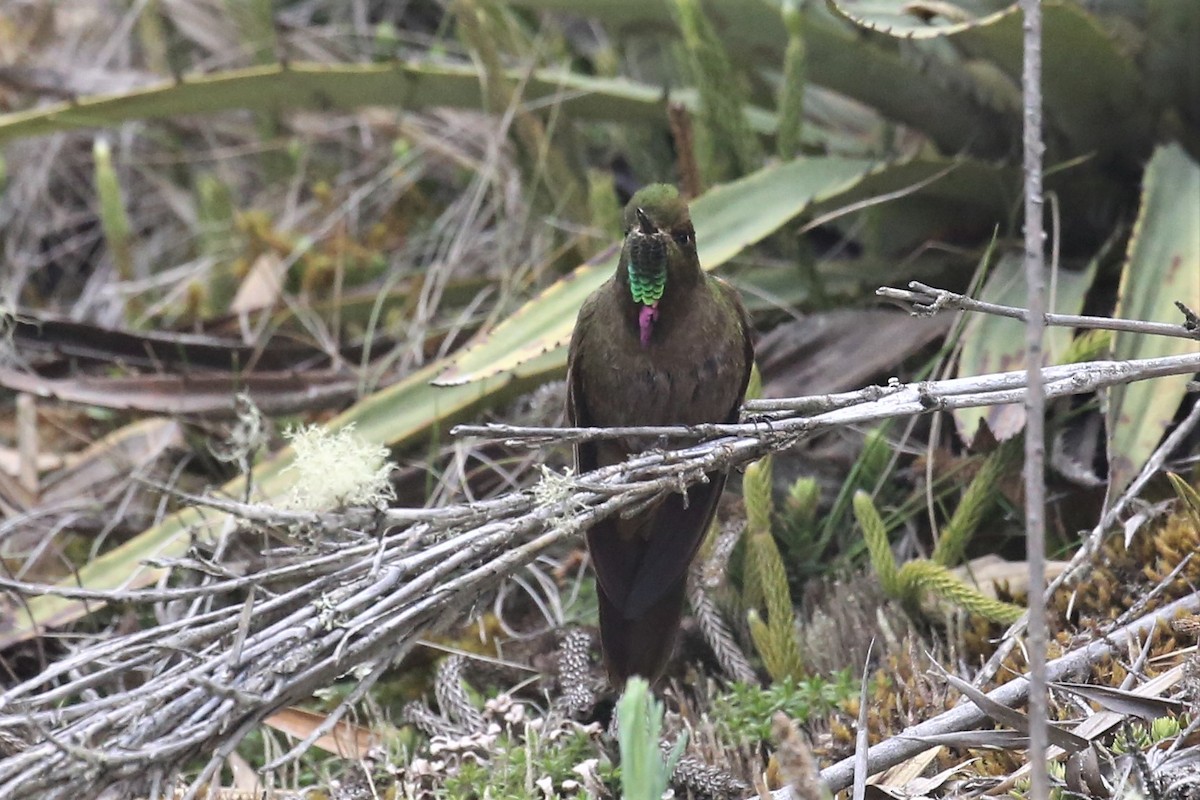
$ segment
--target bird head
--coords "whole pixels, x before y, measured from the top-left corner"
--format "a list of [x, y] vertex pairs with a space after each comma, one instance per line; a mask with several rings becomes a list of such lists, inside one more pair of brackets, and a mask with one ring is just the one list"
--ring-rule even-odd
[[642, 346], [648, 345], [660, 302], [669, 291], [672, 275], [676, 280], [699, 271], [694, 232], [687, 205], [674, 187], [664, 184], [653, 184], [640, 190], [631, 198], [624, 212], [625, 236], [623, 259], [627, 281], [632, 301], [639, 306], [639, 323]]

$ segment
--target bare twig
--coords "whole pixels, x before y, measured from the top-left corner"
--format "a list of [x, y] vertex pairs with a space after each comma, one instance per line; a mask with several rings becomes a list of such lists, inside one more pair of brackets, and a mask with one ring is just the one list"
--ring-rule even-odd
[[37, 424], [37, 404], [34, 396], [27, 393], [19, 393], [16, 399], [16, 419], [19, 461], [19, 473], [18, 478], [21, 486], [30, 492], [32, 496], [36, 496], [39, 489], [38, 461], [39, 443]]
[[[685, 426], [598, 428], [562, 428], [502, 425], [461, 425], [451, 429], [454, 435], [483, 437], [536, 446], [630, 437], [648, 437], [669, 445], [670, 440], [691, 440], [723, 436], [756, 438], [768, 441], [791, 440], [832, 427], [883, 420], [931, 411], [1024, 402], [1027, 376], [1024, 370], [982, 376], [878, 387], [840, 395], [747, 402], [746, 411], [752, 420], [744, 423]], [[1200, 367], [1200, 353], [1129, 361], [1098, 361], [1042, 368], [1045, 397], [1049, 398], [1089, 392], [1107, 386], [1175, 374], [1188, 374]], [[809, 416], [789, 409], [831, 408], [831, 410]], [[765, 406], [773, 412], [770, 418], [754, 417]]]
[[867, 778], [869, 777], [868, 698], [871, 656], [874, 645], [874, 638], [868, 646], [864, 661], [859, 700], [860, 704], [855, 741], [855, 751], [853, 757], [853, 772], [852, 795], [853, 800], [864, 800], [866, 791]]
[[1030, 670], [1029, 705], [1029, 743], [1028, 758], [1031, 764], [1031, 799], [1046, 800], [1050, 794], [1046, 758], [1048, 743], [1048, 690], [1046, 672], [1046, 653], [1048, 633], [1044, 592], [1045, 578], [1045, 399], [1042, 390], [1043, 343], [1046, 307], [1042, 174], [1043, 164], [1041, 66], [1042, 28], [1040, 0], [1022, 0], [1024, 38], [1022, 79], [1024, 163], [1024, 269], [1026, 277], [1028, 310], [1025, 353], [1028, 390], [1026, 397], [1025, 461], [1024, 468], [1026, 547], [1029, 579], [1029, 633], [1027, 641]]
[[[979, 301], [967, 296], [913, 281], [908, 284], [909, 290], [882, 287], [876, 291], [877, 296], [911, 305], [915, 314], [930, 316], [947, 309], [971, 311], [1026, 321], [1031, 317], [1028, 309]], [[1046, 326], [1119, 331], [1200, 340], [1200, 328], [1190, 320], [1196, 315], [1181, 303], [1176, 303], [1185, 317], [1184, 324], [1178, 324], [1107, 317], [1043, 313], [1042, 318]]]

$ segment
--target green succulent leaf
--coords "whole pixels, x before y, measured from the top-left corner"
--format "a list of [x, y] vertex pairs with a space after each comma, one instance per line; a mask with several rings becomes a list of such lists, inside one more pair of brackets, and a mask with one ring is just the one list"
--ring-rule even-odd
[[[997, 157], [1008, 149], [1010, 133], [996, 126], [986, 111], [966, 95], [926, 76], [922, 65], [900, 53], [893, 45], [883, 46], [863, 40], [860, 31], [815, 0], [800, 10], [804, 32], [806, 75], [809, 80], [878, 110], [884, 117], [924, 131], [944, 153], [965, 152]], [[790, 35], [780, 4], [769, 0], [707, 0], [703, 7], [731, 53], [756, 58], [775, 66], [782, 64]], [[627, 36], [642, 35], [676, 36], [669, 3], [638, 0], [514, 0], [513, 5], [537, 10], [565, 12], [595, 18]]]
[[[203, 114], [239, 109], [253, 109], [266, 112], [300, 108], [347, 109], [383, 105], [411, 110], [431, 107], [480, 108], [483, 100], [478, 73], [472, 65], [400, 61], [383, 64], [327, 64], [309, 63], [273, 64], [200, 75], [192, 75], [127, 92], [91, 97], [0, 115], [0, 144], [20, 137], [44, 135], [71, 129], [113, 125], [133, 119], [155, 119], [187, 114]], [[595, 78], [564, 71], [540, 70], [530, 76], [519, 70], [506, 77], [523, 85], [523, 100], [561, 102], [564, 109], [578, 117], [663, 124], [663, 96], [661, 88], [622, 79]], [[775, 131], [775, 116], [759, 109], [746, 111], [746, 123], [761, 134]], [[671, 98], [693, 109], [698, 103], [695, 91], [673, 92]]]
[[[1200, 164], [1176, 144], [1159, 146], [1148, 166], [1144, 177], [1140, 209], [1122, 274], [1116, 316], [1163, 322], [1177, 321], [1180, 315], [1174, 304], [1178, 301], [1200, 309], [1200, 237], [1197, 233], [1197, 222], [1200, 218]], [[1115, 387], [1110, 391], [1108, 409], [1110, 498], [1117, 496], [1138, 473], [1167, 430], [1187, 390], [1189, 376], [1181, 375]], [[1121, 360], [1156, 357], [1200, 352], [1200, 341], [1120, 332], [1114, 334], [1114, 357]]]
[[[973, 314], [968, 317], [963, 333], [958, 375], [962, 377], [1025, 369], [1025, 341], [1024, 322], [988, 314]], [[985, 425], [997, 441], [1006, 441], [1024, 430], [1025, 410], [1021, 404], [953, 410], [953, 415], [960, 437], [970, 446]], [[1024, 308], [1028, 303], [1022, 256], [1019, 252], [1008, 252], [999, 259], [985, 282], [978, 299], [985, 302]], [[1079, 314], [1096, 272], [1097, 265], [1094, 260], [1083, 270], [1060, 269], [1046, 281], [1054, 288], [1047, 304], [1047, 311], [1065, 314]], [[1063, 363], [1072, 342], [1071, 328], [1053, 327], [1045, 330], [1043, 343], [1047, 364]]]
[[828, 7], [836, 14], [862, 28], [896, 37], [915, 39], [933, 38], [968, 29], [975, 25], [986, 24], [1004, 15], [1011, 5], [1010, 0], [950, 0], [928, 5], [894, 0], [826, 0]]
[[[327, 424], [332, 430], [353, 422], [360, 437], [396, 448], [414, 444], [490, 406], [562, 375], [566, 364], [566, 344], [576, 311], [586, 296], [616, 266], [611, 260], [602, 267], [583, 267], [545, 292], [472, 349], [427, 366], [394, 385], [366, 397]], [[711, 267], [729, 260], [744, 248], [764, 238], [815, 201], [834, 203], [839, 195], [853, 196], [869, 191], [873, 182], [891, 180], [890, 169], [901, 169], [911, 174], [913, 162], [875, 168], [869, 161], [832, 158], [795, 161], [770, 167], [705, 195], [693, 203], [703, 256]], [[144, 563], [149, 559], [179, 556], [194, 537], [205, 539], [220, 529], [225, 515], [186, 508], [88, 563], [78, 574], [79, 585], [94, 589], [135, 588], [150, 585], [160, 578], [163, 570]], [[60, 626], [101, 608], [103, 604], [47, 596], [31, 599], [28, 609], [13, 628], [0, 635], [0, 645], [25, 640], [42, 626]], [[256, 467], [252, 479], [261, 500], [282, 496], [292, 487], [285, 470], [293, 456], [287, 448]], [[429, 384], [455, 363], [461, 379], [449, 387]], [[934, 159], [915, 169], [929, 177], [944, 171], [947, 162]], [[221, 487], [226, 496], [239, 496], [245, 491], [242, 478]]]
[[1146, 7], [1146, 24], [1145, 41], [1140, 60], [1146, 75], [1145, 83], [1149, 92], [1160, 101], [1170, 105], [1180, 118], [1180, 134], [1193, 158], [1200, 159], [1200, 47], [1195, 46], [1200, 39], [1200, 4], [1192, 0], [1147, 0]]
[[617, 705], [618, 736], [621, 759], [622, 797], [626, 800], [659, 800], [667, 789], [675, 765], [681, 756], [687, 738], [682, 735], [665, 761], [659, 747], [662, 730], [664, 710], [662, 702], [654, 698], [645, 679], [635, 676], [628, 681]]
[[[1046, 0], [1042, 4], [1043, 50], [1042, 82], [1048, 129], [1062, 134], [1068, 144], [1062, 158], [1096, 152], [1136, 158], [1149, 140], [1155, 121], [1136, 67], [1095, 17], [1074, 1]], [[994, 65], [1019, 87], [1023, 64], [1023, 16], [1016, 3], [997, 4], [983, 0], [961, 0], [957, 3], [938, 3], [941, 14], [914, 13], [918, 4], [873, 0], [829, 0], [831, 6], [846, 18], [867, 29], [912, 41], [918, 48], [925, 40], [948, 39], [967, 59]]]

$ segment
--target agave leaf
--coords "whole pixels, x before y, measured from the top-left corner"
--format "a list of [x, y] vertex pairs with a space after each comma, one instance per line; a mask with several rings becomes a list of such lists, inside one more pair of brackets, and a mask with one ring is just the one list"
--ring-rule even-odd
[[[1094, 17], [1074, 2], [1048, 0], [1043, 3], [1043, 93], [1048, 131], [1062, 133], [1068, 146], [1055, 157], [1066, 158], [1094, 152], [1141, 162], [1155, 121], [1135, 65], [1120, 50]], [[992, 17], [984, 24], [972, 26], [952, 38], [968, 55], [995, 64], [1019, 85], [1023, 68], [1022, 17], [1015, 5], [1008, 13]], [[1052, 146], [1052, 136], [1047, 137], [1048, 146]]]
[[[1121, 278], [1116, 317], [1160, 321], [1176, 321], [1179, 315], [1173, 304], [1179, 300], [1194, 309], [1200, 307], [1200, 236], [1197, 232], [1197, 222], [1200, 218], [1200, 165], [1177, 144], [1159, 146], [1145, 171], [1139, 212]], [[1110, 499], [1119, 495], [1146, 462], [1171, 422], [1187, 390], [1188, 376], [1181, 375], [1115, 387], [1110, 391], [1108, 411]], [[1200, 352], [1200, 341], [1117, 332], [1114, 336], [1114, 357], [1123, 360]]]
[[[971, 314], [968, 319], [963, 334], [963, 343], [958, 369], [959, 377], [1022, 369], [1025, 365], [1025, 334], [1023, 321], [982, 314]], [[1008, 405], [954, 410], [953, 415], [959, 435], [969, 446], [979, 433], [981, 424], [986, 426], [998, 441], [1005, 441], [1023, 430], [1026, 418], [1023, 405]], [[1027, 304], [1026, 286], [1021, 253], [1013, 252], [1001, 256], [985, 283], [978, 298], [984, 302], [1021, 307]], [[1060, 269], [1053, 282], [1055, 290], [1047, 305], [1047, 311], [1066, 314], [1079, 314], [1098, 265], [1094, 259], [1084, 271]], [[1047, 364], [1059, 363], [1070, 346], [1072, 335], [1071, 328], [1053, 327], [1045, 330], [1043, 344]]]
[[[1020, 196], [1020, 176], [1017, 170], [969, 158], [918, 159], [892, 164], [843, 194], [814, 204], [811, 215], [817, 221], [840, 212], [854, 203], [870, 204], [865, 221], [855, 216], [845, 230], [864, 247], [864, 261], [877, 258], [888, 267], [876, 274], [880, 282], [893, 281], [899, 263], [932, 240], [961, 241], [987, 240], [998, 224], [1004, 224]], [[845, 269], [843, 261], [830, 265], [835, 272]], [[900, 266], [901, 275], [910, 276], [910, 269]], [[931, 256], [921, 256], [927, 262]]]
[[[944, 86], [944, 82], [929, 80], [920, 64], [903, 56], [896, 48], [882, 47], [863, 41], [858, 31], [817, 2], [809, 2], [802, 10], [809, 80], [875, 108], [886, 117], [926, 132], [943, 152], [966, 152], [989, 156], [1003, 156], [1009, 145], [1008, 132], [999, 127], [973, 100]], [[766, 0], [707, 0], [702, 4], [708, 17], [727, 42], [730, 51], [775, 69], [782, 61], [788, 38], [779, 3]], [[544, 11], [557, 11], [591, 17], [613, 27], [619, 36], [653, 33], [677, 35], [668, 2], [639, 0], [513, 0], [513, 5]]]
[[1013, 203], [1018, 200], [1020, 175], [1017, 170], [966, 157], [931, 158], [923, 157], [889, 164], [876, 170], [870, 181], [865, 181], [842, 194], [815, 202], [813, 212], [824, 213], [847, 203], [893, 193], [904, 194], [906, 205], [913, 199], [933, 199], [960, 210], [966, 205], [986, 211], [990, 222], [1007, 213]]
[[[1097, 19], [1074, 2], [1047, 0], [1042, 4], [1043, 26], [1043, 86], [1048, 128], [1063, 134], [1067, 143], [1066, 152], [1056, 154], [1065, 157], [1094, 152], [1121, 155], [1134, 161], [1141, 154], [1153, 128], [1154, 119], [1135, 65], [1124, 55]], [[932, 19], [910, 13], [914, 4], [888, 0], [829, 0], [831, 6], [845, 17], [870, 30], [916, 41], [947, 37], [968, 57], [996, 66], [1018, 86], [1022, 71], [1022, 14], [1014, 2], [1005, 9], [980, 18], [973, 15], [997, 4], [976, 0], [960, 0], [963, 19], [946, 21], [945, 17]]]
[[1146, 46], [1140, 60], [1146, 75], [1146, 87], [1156, 98], [1173, 105], [1192, 133], [1188, 146], [1193, 158], [1200, 159], [1200, 48], [1196, 44], [1200, 39], [1200, 4], [1193, 0], [1149, 0], [1147, 5]]
[[1003, 15], [1012, 5], [1008, 0], [944, 0], [928, 4], [908, 2], [904, 0], [826, 0], [827, 5], [833, 12], [860, 27], [897, 37], [916, 39], [931, 38], [967, 29], [973, 25], [985, 23], [995, 17]]
[[[323, 64], [301, 63], [262, 66], [191, 76], [128, 92], [81, 98], [73, 102], [52, 104], [0, 116], [0, 144], [18, 137], [44, 135], [74, 128], [114, 125], [128, 120], [220, 112], [234, 109], [279, 110], [292, 108], [349, 109], [374, 105], [396, 106], [407, 109], [435, 107], [480, 108], [483, 102], [477, 71], [471, 66], [400, 61], [386, 64]], [[662, 88], [620, 79], [593, 78], [563, 71], [541, 70], [529, 75], [514, 73], [509, 78], [524, 82], [526, 101], [559, 102], [572, 113], [588, 118], [661, 124], [664, 117]], [[749, 127], [761, 133], [773, 133], [776, 122], [774, 115], [759, 109], [746, 111]], [[694, 90], [672, 93], [672, 98], [693, 109], [698, 102]]]
[[533, 357], [564, 347], [569, 339], [578, 310], [587, 296], [613, 272], [616, 263], [615, 248], [609, 248], [599, 259], [579, 267], [544, 290], [493, 329], [476, 336], [473, 342], [450, 358], [446, 370], [433, 381], [438, 386], [455, 386], [486, 378], [512, 368]]
[[[525, 391], [562, 374], [566, 359], [564, 341], [570, 330], [574, 314], [590, 287], [580, 292], [566, 283], [563, 292], [576, 292], [573, 307], [560, 297], [551, 304], [552, 311], [531, 331], [512, 324], [504, 333], [503, 345], [489, 344], [471, 356], [477, 365], [491, 367], [491, 360], [505, 358], [508, 347], [523, 348], [531, 358], [510, 359], [507, 367], [472, 376], [474, 382], [445, 388], [428, 385], [457, 358], [444, 359], [417, 372], [398, 383], [360, 401], [328, 424], [335, 429], [354, 422], [361, 437], [399, 448], [427, 438], [432, 428], [443, 428], [468, 417], [484, 406]], [[696, 200], [698, 229], [711, 232], [700, 236], [705, 260], [712, 266], [730, 259], [743, 248], [771, 233], [813, 201], [835, 202], [840, 193], [873, 193], [870, 182], [892, 180], [890, 169], [913, 169], [909, 163], [873, 168], [871, 162], [836, 159], [814, 159], [771, 167]], [[145, 559], [179, 556], [194, 535], [207, 539], [219, 531], [228, 518], [216, 512], [184, 509], [85, 566], [79, 573], [80, 585], [93, 589], [132, 588], [150, 585], [162, 575], [161, 570], [144, 564]], [[31, 600], [32, 621], [24, 614], [0, 638], [0, 646], [28, 638], [41, 626], [60, 626], [87, 613], [81, 602], [46, 596]], [[291, 488], [290, 477], [279, 473], [292, 461], [291, 450], [284, 450], [256, 468], [253, 482], [262, 499], [278, 497]], [[574, 281], [600, 283], [611, 269], [611, 260], [604, 270], [589, 266], [577, 271]], [[945, 170], [946, 162], [934, 159], [915, 171], [928, 177]], [[240, 496], [244, 489], [241, 479], [222, 487], [225, 496]], [[556, 338], [545, 333], [556, 325], [560, 328]], [[102, 605], [91, 601], [89, 608], [94, 611]]]
[[[801, 159], [768, 167], [737, 181], [716, 188], [690, 203], [702, 265], [710, 269], [723, 264], [745, 248], [774, 232], [817, 200], [834, 197], [863, 180], [871, 172], [872, 162], [850, 158]], [[613, 273], [617, 256], [615, 248], [595, 263], [580, 267], [539, 294], [493, 330], [477, 337], [474, 343], [453, 360], [453, 366], [437, 380], [440, 385], [454, 385], [494, 375], [539, 354], [561, 346], [569, 340], [575, 317], [585, 298]]]

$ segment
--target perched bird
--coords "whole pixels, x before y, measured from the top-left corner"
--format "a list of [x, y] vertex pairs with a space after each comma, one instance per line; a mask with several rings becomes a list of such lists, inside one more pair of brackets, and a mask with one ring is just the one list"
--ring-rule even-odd
[[[655, 183], [636, 192], [624, 211], [625, 238], [616, 273], [587, 299], [580, 310], [568, 353], [568, 413], [572, 425], [611, 427], [681, 425], [736, 422], [754, 361], [749, 319], [735, 288], [701, 270], [688, 206], [673, 187]], [[681, 618], [688, 569], [714, 515], [727, 475], [715, 472], [683, 494], [669, 493], [627, 519], [615, 515], [596, 524], [587, 532], [588, 549], [598, 580], [601, 643], [609, 679], [618, 690], [632, 674], [656, 681], [669, 659]], [[653, 444], [634, 438], [581, 443], [575, 450], [579, 472], [618, 463]]]

